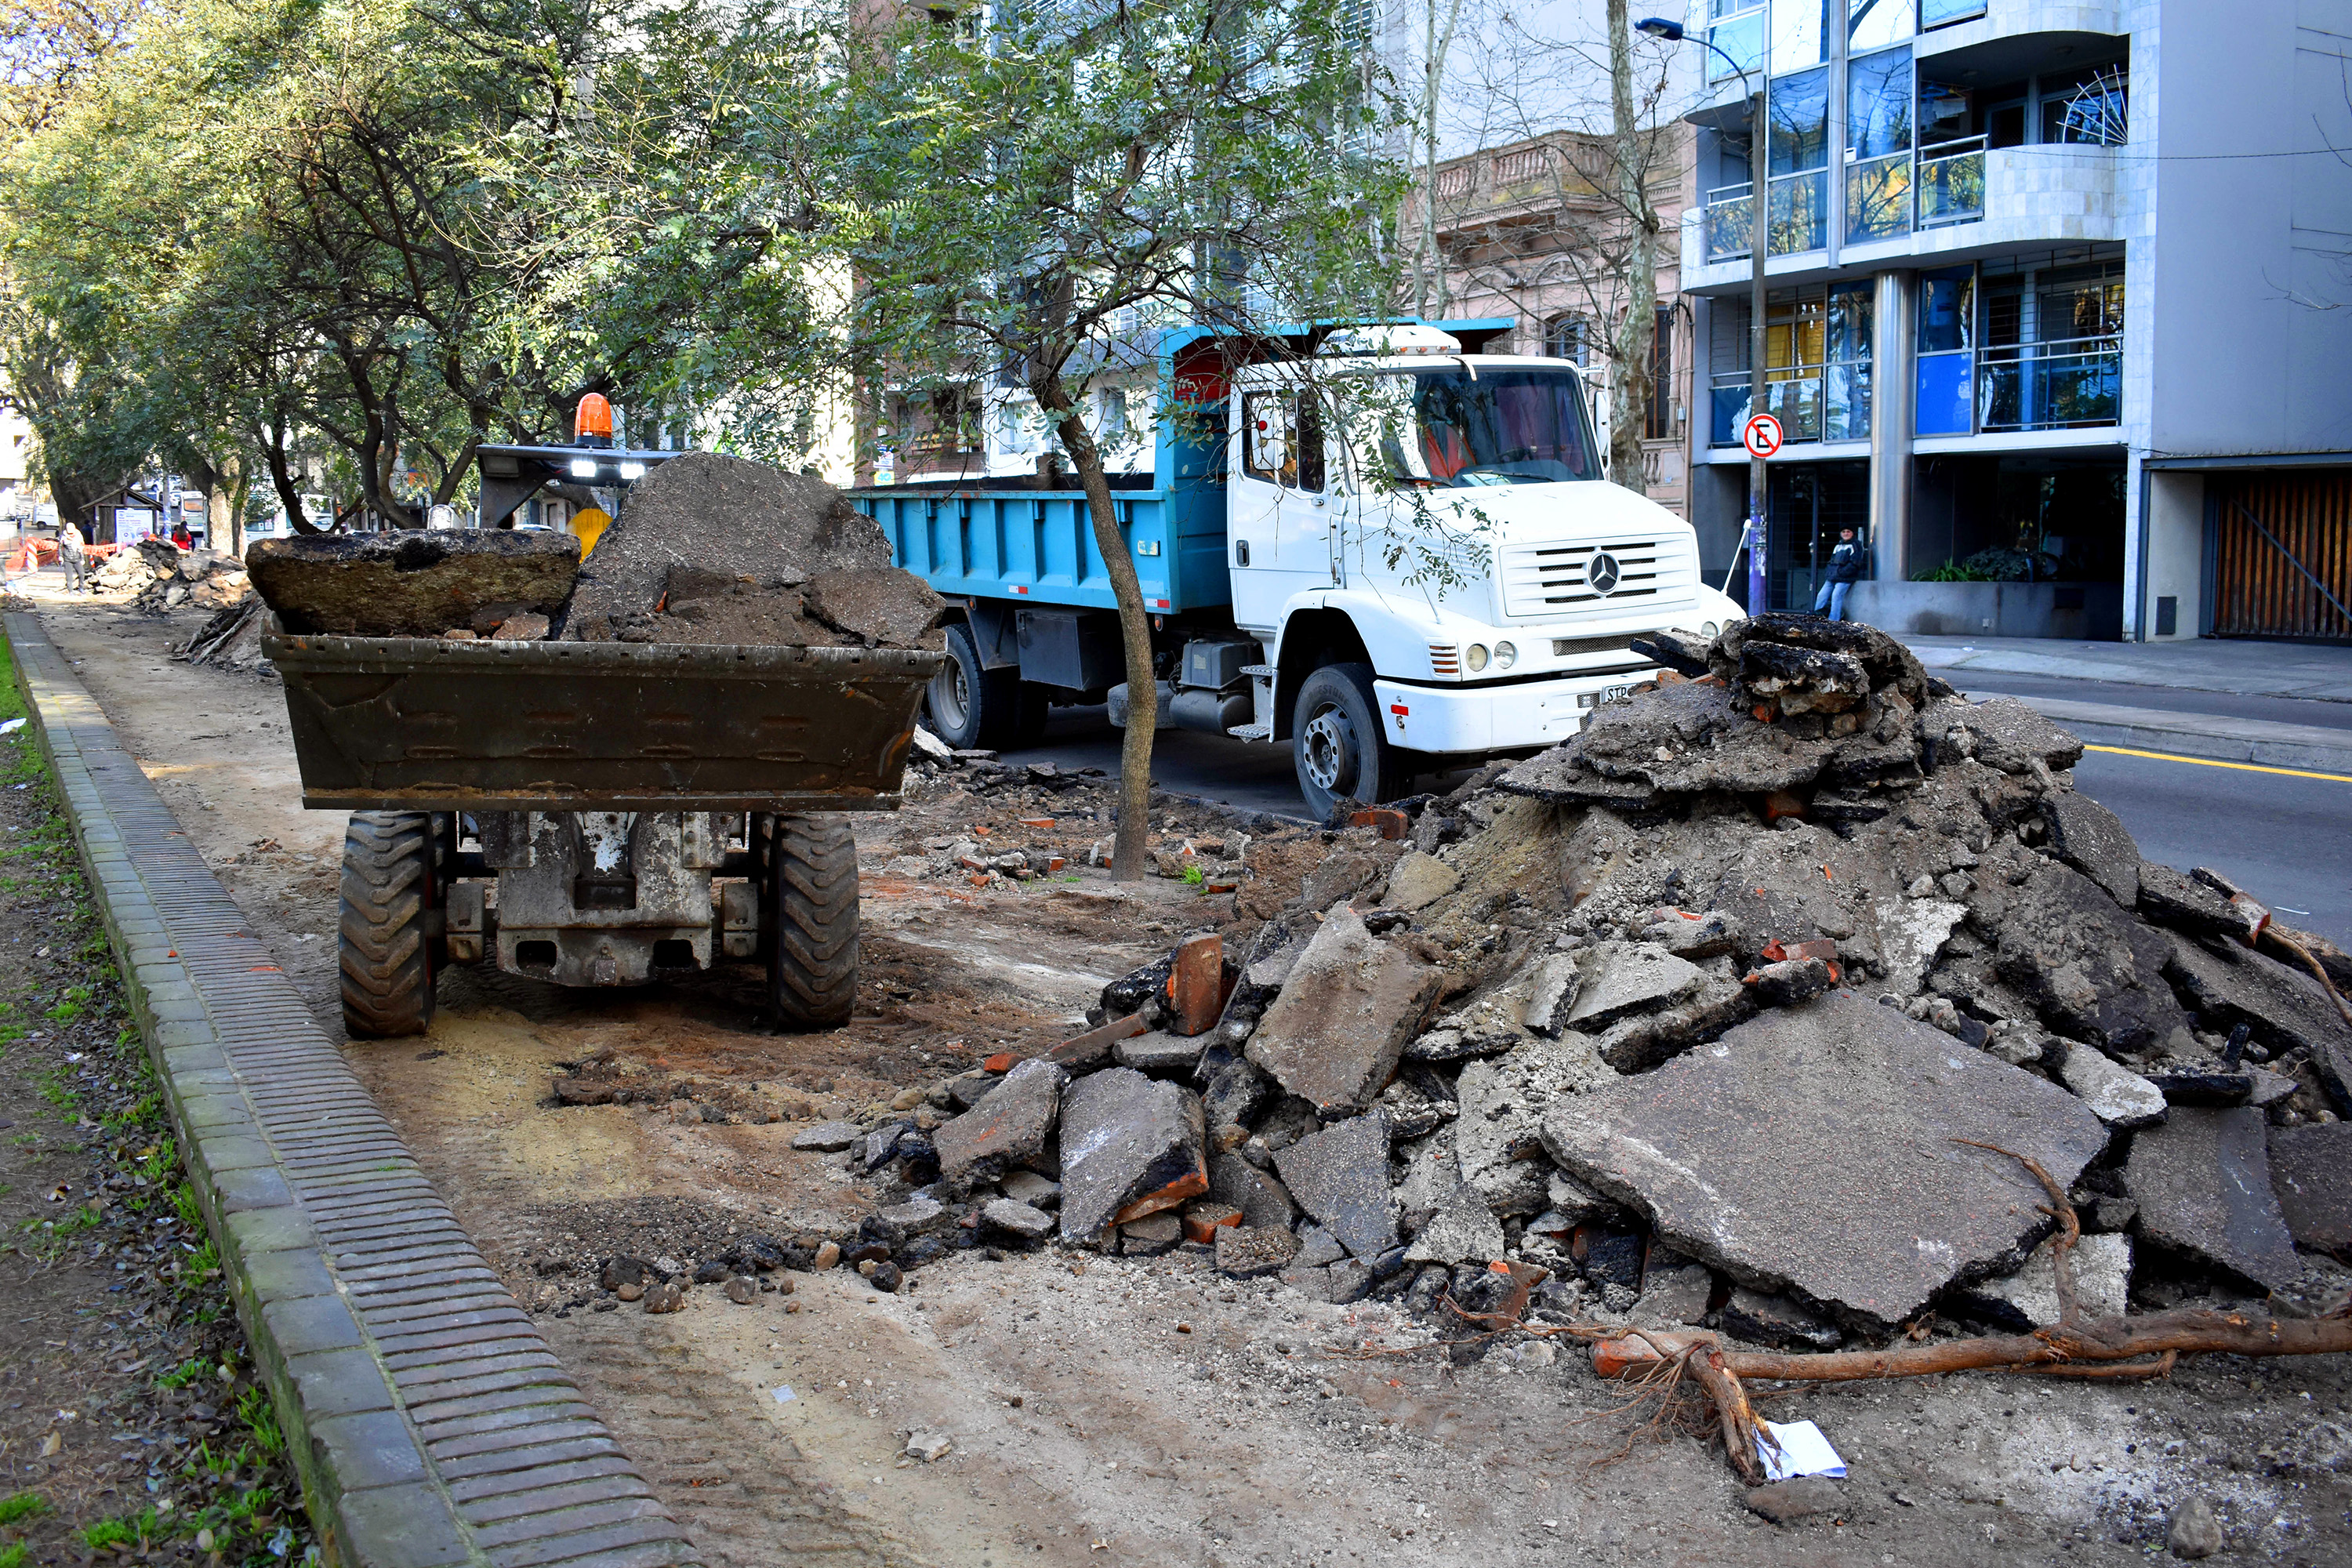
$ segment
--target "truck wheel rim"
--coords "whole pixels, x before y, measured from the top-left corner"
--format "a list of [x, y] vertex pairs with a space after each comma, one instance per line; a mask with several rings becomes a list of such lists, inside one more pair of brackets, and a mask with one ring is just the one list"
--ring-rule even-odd
[[961, 732], [967, 724], [970, 709], [970, 696], [965, 671], [961, 660], [950, 657], [930, 681], [927, 699], [933, 713], [945, 729]]
[[1318, 789], [1336, 794], [1353, 784], [1358, 741], [1346, 712], [1335, 706], [1322, 710], [1307, 721], [1305, 737], [1307, 773]]

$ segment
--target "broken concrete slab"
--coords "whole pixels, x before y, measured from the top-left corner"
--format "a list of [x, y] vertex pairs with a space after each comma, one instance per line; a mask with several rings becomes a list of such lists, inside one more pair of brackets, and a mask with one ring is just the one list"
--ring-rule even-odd
[[827, 1152], [839, 1152], [863, 1141], [866, 1131], [854, 1122], [833, 1121], [821, 1123], [796, 1133], [791, 1141], [791, 1147], [796, 1151]]
[[1437, 858], [1416, 849], [1407, 853], [1391, 868], [1381, 900], [1381, 907], [1415, 913], [1456, 890], [1463, 881], [1460, 873]]
[[1706, 979], [1703, 970], [1652, 943], [1602, 942], [1576, 953], [1582, 982], [1564, 1020], [1570, 1028], [1596, 1034], [1628, 1015], [1673, 1005], [1696, 992]]
[[1714, 1037], [1757, 1012], [1759, 998], [1727, 974], [1708, 970], [1696, 993], [1677, 1005], [1623, 1018], [1593, 1038], [1598, 1056], [1620, 1074], [1645, 1072], [1690, 1047]]
[[1024, 1170], [1014, 1170], [1006, 1173], [1000, 1180], [999, 1185], [1007, 1197], [1042, 1210], [1058, 1208], [1061, 1189], [1058, 1183], [1034, 1172]]
[[1390, 1133], [1384, 1117], [1377, 1110], [1329, 1127], [1279, 1152], [1276, 1157], [1282, 1180], [1297, 1202], [1357, 1258], [1373, 1258], [1395, 1245], [1399, 1235], [1389, 1178]]
[[1705, 1267], [1694, 1264], [1672, 1268], [1659, 1268], [1654, 1265], [1632, 1314], [1635, 1323], [1670, 1327], [1698, 1324], [1705, 1318], [1713, 1289], [1713, 1275]]
[[939, 1127], [932, 1135], [942, 1180], [953, 1192], [992, 1180], [1045, 1151], [1055, 1126], [1066, 1076], [1060, 1067], [1043, 1058], [1018, 1063], [967, 1111]]
[[1279, 1228], [1286, 1231], [1297, 1215], [1297, 1203], [1279, 1179], [1232, 1153], [1219, 1153], [1210, 1159], [1210, 1195], [1242, 1211], [1242, 1226], [1251, 1228]]
[[1063, 1197], [1060, 1214], [1063, 1237], [1073, 1240], [1093, 1238], [1108, 1226], [1180, 1205], [1210, 1190], [1203, 1150], [1204, 1128], [1199, 1098], [1175, 1083], [1150, 1079], [1129, 1068], [1111, 1068], [1077, 1079], [1062, 1100], [1059, 1145]]
[[1252, 1226], [1220, 1226], [1214, 1244], [1214, 1265], [1219, 1271], [1242, 1279], [1274, 1273], [1289, 1266], [1300, 1247], [1297, 1237], [1286, 1228]]
[[1583, 970], [1572, 953], [1556, 952], [1539, 957], [1531, 967], [1526, 984], [1526, 1000], [1521, 1019], [1526, 1028], [1541, 1037], [1557, 1037], [1565, 1026], [1583, 985]]
[[2165, 1120], [2168, 1104], [2163, 1091], [2147, 1079], [2113, 1061], [2095, 1047], [2075, 1042], [2066, 1042], [2066, 1058], [2061, 1069], [2062, 1080], [2105, 1123], [2119, 1130], [2145, 1127]]
[[1579, 1179], [1649, 1215], [1660, 1241], [1756, 1289], [1796, 1291], [1862, 1327], [1880, 1331], [1911, 1317], [1953, 1278], [2019, 1259], [2048, 1222], [2037, 1211], [2042, 1189], [2013, 1160], [1959, 1144], [1962, 1139], [1995, 1143], [2032, 1156], [2066, 1184], [2105, 1146], [2106, 1131], [2088, 1107], [2056, 1085], [1958, 1044], [1892, 1009], [1839, 991], [1801, 1008], [1768, 1012], [1653, 1072], [1557, 1100], [1542, 1121], [1542, 1142], [1555, 1162]]
[[2272, 1184], [2290, 1235], [2298, 1246], [2352, 1259], [2352, 1122], [2336, 1122], [2271, 1130], [2267, 1139]]
[[1462, 1184], [1444, 1195], [1406, 1251], [1408, 1262], [1484, 1263], [1503, 1257], [1507, 1243], [1500, 1223], [1473, 1190]]
[[1201, 1060], [1208, 1042], [1199, 1035], [1188, 1037], [1177, 1034], [1153, 1031], [1118, 1041], [1113, 1047], [1112, 1057], [1117, 1065], [1150, 1074], [1175, 1077], [1191, 1075]]
[[2241, 938], [2244, 935], [2244, 919], [2225, 896], [2209, 885], [2169, 866], [2144, 861], [2137, 871], [2137, 909], [2144, 917], [2192, 936], [2210, 935]]
[[2134, 910], [2138, 902], [2140, 854], [2128, 831], [2112, 811], [2076, 792], [2065, 791], [2049, 796], [2042, 802], [2042, 815], [2050, 835], [2052, 848], [2061, 858], [2105, 889], [2124, 910]]
[[1326, 1112], [1360, 1110], [1370, 1105], [1394, 1072], [1406, 1043], [1414, 1036], [1440, 980], [1439, 971], [1370, 934], [1354, 911], [1342, 908], [1331, 910], [1249, 1039], [1245, 1055], [1292, 1092]]
[[2119, 909], [2106, 891], [2071, 867], [2045, 861], [2029, 870], [2021, 883], [1983, 889], [1977, 921], [1997, 930], [1997, 972], [2034, 1002], [2042, 1022], [2057, 1033], [2124, 1054], [2144, 1054], [2168, 1043], [2189, 1021], [2162, 977], [2172, 941]]
[[1931, 898], [1881, 900], [1876, 908], [1884, 988], [1906, 998], [1917, 994], [1950, 937], [1967, 915], [1967, 906], [1959, 902]]
[[1977, 760], [2005, 773], [2027, 773], [2037, 763], [2053, 771], [2070, 769], [2082, 758], [2083, 743], [2016, 697], [1996, 696], [1976, 703], [1947, 701], [1922, 716], [1923, 725], [1930, 718], [1956, 720], [1969, 738], [1971, 752]]
[[2139, 1205], [2139, 1234], [2143, 1242], [2200, 1262], [2266, 1290], [2290, 1285], [2303, 1271], [2269, 1173], [2264, 1113], [2242, 1107], [2232, 1109], [2174, 1108], [2166, 1122], [2136, 1134], [2124, 1176], [2126, 1192]]
[[1750, 988], [1759, 1005], [1785, 1007], [1799, 1005], [1829, 990], [1836, 976], [1829, 961], [1817, 957], [1806, 957], [1765, 963], [1743, 976], [1742, 984]]
[[[1966, 1307], [2010, 1331], [2025, 1331], [2055, 1324], [2060, 1321], [2054, 1259], [2056, 1237], [2043, 1241], [2012, 1276], [1985, 1279], [1958, 1289], [1958, 1298]], [[2132, 1238], [2120, 1233], [2081, 1236], [2072, 1251], [2071, 1270], [2078, 1310], [2089, 1319], [2121, 1318], [2126, 1310], [2133, 1258]]]
[[476, 609], [499, 603], [547, 616], [561, 611], [580, 572], [579, 541], [570, 535], [541, 531], [428, 530], [257, 539], [247, 551], [247, 565], [253, 585], [289, 633], [377, 637], [437, 637], [452, 627], [469, 628]]
[[1160, 1210], [1118, 1226], [1119, 1253], [1123, 1256], [1157, 1256], [1173, 1249], [1183, 1238], [1182, 1216], [1171, 1211]]
[[1602, 1062], [1593, 1037], [1573, 1033], [1556, 1041], [1529, 1040], [1505, 1055], [1468, 1063], [1455, 1084], [1459, 1111], [1454, 1125], [1454, 1146], [1463, 1179], [1496, 1214], [1509, 1216], [1532, 1215], [1550, 1205], [1538, 1132], [1542, 1114], [1559, 1100], [1615, 1081], [1618, 1075]]
[[1025, 1239], [1039, 1239], [1049, 1234], [1056, 1224], [1052, 1215], [1028, 1204], [1007, 1197], [992, 1201], [982, 1207], [980, 1216], [985, 1225]]
[[2223, 939], [2173, 936], [2162, 972], [2207, 1027], [2224, 1031], [2242, 1023], [2251, 1026], [2252, 1040], [2275, 1053], [2299, 1048], [2306, 1053], [2342, 1114], [2352, 1115], [2352, 1026], [2347, 1026], [2310, 973]]

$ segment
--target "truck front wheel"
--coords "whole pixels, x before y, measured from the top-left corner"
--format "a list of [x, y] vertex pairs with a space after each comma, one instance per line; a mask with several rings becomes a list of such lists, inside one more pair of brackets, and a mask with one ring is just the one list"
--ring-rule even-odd
[[1400, 780], [1392, 750], [1385, 741], [1378, 721], [1372, 667], [1359, 662], [1327, 666], [1312, 672], [1302, 685], [1294, 710], [1294, 756], [1300, 790], [1311, 812], [1319, 818], [1328, 816], [1337, 801], [1349, 798], [1373, 805], [1392, 795]]
[[431, 913], [439, 907], [440, 884], [436, 859], [436, 824], [429, 814], [367, 811], [352, 814], [347, 829], [340, 887], [339, 949], [341, 1007], [345, 1028], [354, 1037], [390, 1037], [425, 1034], [434, 1013], [439, 955]]
[[859, 961], [858, 857], [850, 824], [844, 816], [780, 816], [772, 819], [764, 889], [770, 1005], [786, 1026], [806, 1029], [836, 1027], [849, 1021], [855, 1006]]

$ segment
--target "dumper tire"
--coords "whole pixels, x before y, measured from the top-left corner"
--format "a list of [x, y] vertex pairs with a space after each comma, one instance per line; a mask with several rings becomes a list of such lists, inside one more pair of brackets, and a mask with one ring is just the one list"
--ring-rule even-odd
[[812, 816], [785, 815], [773, 817], [767, 864], [765, 920], [770, 1001], [780, 1022], [790, 1028], [835, 1028], [851, 1019], [856, 996], [859, 960], [859, 898], [857, 849], [848, 818], [837, 816]]
[[353, 1037], [386, 1038], [425, 1034], [434, 1015], [438, 966], [431, 915], [437, 903], [436, 824], [428, 813], [368, 811], [352, 814], [347, 828], [340, 884], [339, 952], [342, 1016], [347, 1032]]

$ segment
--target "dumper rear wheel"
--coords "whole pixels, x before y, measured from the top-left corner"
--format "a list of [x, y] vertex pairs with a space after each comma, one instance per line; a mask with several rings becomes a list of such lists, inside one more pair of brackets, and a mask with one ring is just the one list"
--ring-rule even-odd
[[434, 818], [425, 813], [361, 812], [352, 814], [346, 830], [340, 889], [339, 950], [342, 1015], [347, 1031], [356, 1037], [392, 1037], [425, 1034], [434, 1015], [437, 965], [432, 918], [439, 895]]
[[789, 1027], [830, 1028], [847, 1023], [853, 1012], [857, 986], [859, 905], [857, 852], [848, 819], [839, 816], [778, 816], [772, 819], [763, 889], [770, 1001], [779, 1019]]

